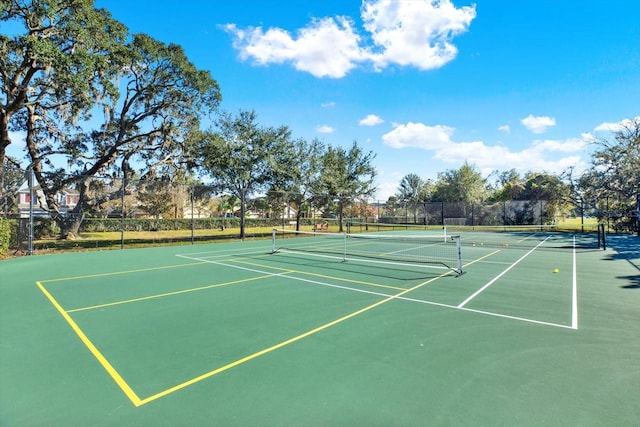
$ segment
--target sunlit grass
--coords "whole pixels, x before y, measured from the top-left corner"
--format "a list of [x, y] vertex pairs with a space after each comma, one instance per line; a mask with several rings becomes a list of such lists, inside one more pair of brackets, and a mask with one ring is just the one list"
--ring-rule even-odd
[[[107, 232], [83, 232], [74, 239], [60, 240], [53, 237], [34, 241], [34, 249], [39, 252], [109, 249], [118, 249], [124, 246], [128, 248], [137, 247], [199, 243], [210, 243], [218, 241], [228, 241], [240, 238], [240, 228], [236, 226], [219, 229], [175, 230], [143, 231]], [[595, 232], [598, 222], [596, 218], [567, 218], [559, 221], [554, 228], [559, 231]], [[268, 239], [271, 235], [273, 227], [269, 226], [262, 227], [246, 227], [245, 232], [245, 239]], [[312, 231], [313, 225], [300, 226], [301, 231]], [[337, 224], [331, 224], [328, 232], [338, 232]], [[289, 225], [284, 228], [294, 230], [295, 226]]]
[[584, 226], [584, 231], [595, 231], [597, 228], [598, 222], [597, 218], [583, 218], [578, 217], [576, 218], [567, 218], [563, 219], [558, 222], [558, 228], [562, 230], [574, 230], [581, 231]]

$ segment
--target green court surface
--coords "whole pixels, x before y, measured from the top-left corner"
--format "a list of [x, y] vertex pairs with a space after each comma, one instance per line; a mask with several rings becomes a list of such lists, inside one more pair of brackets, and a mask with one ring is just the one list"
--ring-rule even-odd
[[[608, 235], [608, 250], [598, 249], [593, 236], [542, 232], [506, 234], [461, 232], [462, 276], [438, 263], [383, 263], [366, 259], [348, 259], [297, 251], [272, 252], [271, 240], [23, 257], [0, 262], [0, 425], [5, 426], [255, 426], [417, 426], [432, 425], [507, 426], [638, 426], [640, 421], [640, 237]], [[367, 241], [367, 248], [386, 258], [397, 258], [400, 252]], [[324, 245], [323, 237], [307, 237], [303, 243], [314, 248]]]

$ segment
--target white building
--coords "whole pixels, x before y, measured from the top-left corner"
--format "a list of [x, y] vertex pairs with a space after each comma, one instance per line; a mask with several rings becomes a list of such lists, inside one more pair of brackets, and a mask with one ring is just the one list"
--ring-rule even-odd
[[[59, 211], [63, 215], [74, 209], [79, 200], [79, 193], [74, 190], [65, 189], [57, 194], [55, 197], [60, 207]], [[28, 182], [25, 181], [18, 190], [18, 206], [21, 219], [22, 218], [28, 218], [30, 209], [30, 192]], [[35, 185], [33, 191], [34, 196], [33, 205], [33, 215], [41, 217], [49, 217], [49, 212], [41, 207], [40, 200], [46, 206], [45, 196], [39, 185]]]

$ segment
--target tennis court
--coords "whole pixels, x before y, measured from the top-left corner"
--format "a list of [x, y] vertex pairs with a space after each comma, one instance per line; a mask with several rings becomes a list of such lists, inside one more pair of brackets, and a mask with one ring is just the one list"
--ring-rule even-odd
[[0, 262], [0, 374], [0, 424], [37, 426], [78, 425], [302, 425], [306, 426], [523, 425], [639, 425], [640, 408], [636, 401], [640, 385], [640, 242], [638, 237], [608, 235], [607, 250], [598, 249], [596, 235], [527, 230], [499, 233], [482, 230], [449, 231], [450, 236], [424, 230], [368, 231], [369, 238], [346, 243], [344, 236], [322, 234], [293, 236], [275, 232], [275, 241], [266, 240], [27, 257]]

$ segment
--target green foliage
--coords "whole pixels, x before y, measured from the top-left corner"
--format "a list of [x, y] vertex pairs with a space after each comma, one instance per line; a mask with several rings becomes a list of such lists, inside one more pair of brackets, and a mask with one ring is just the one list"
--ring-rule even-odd
[[154, 181], [147, 182], [140, 186], [136, 194], [136, 197], [139, 202], [137, 206], [141, 211], [156, 218], [160, 218], [164, 214], [166, 214], [172, 205], [172, 194], [168, 185], [168, 183], [162, 180], [152, 180]]
[[476, 167], [465, 162], [461, 168], [456, 170], [449, 170], [438, 175], [438, 180], [435, 185], [435, 192], [432, 200], [446, 202], [458, 202], [475, 203], [480, 202], [486, 198], [488, 193], [486, 180], [476, 168]]
[[601, 139], [594, 142], [596, 149], [592, 156], [592, 166], [582, 178], [579, 183], [580, 187], [585, 193], [585, 199], [602, 199], [608, 197], [620, 200], [632, 202], [640, 192], [640, 117], [623, 124], [619, 130], [615, 132], [613, 140]]
[[15, 236], [15, 231], [17, 227], [17, 221], [0, 218], [0, 258], [4, 257], [7, 253], [11, 245], [12, 241], [12, 236]]
[[[130, 218], [121, 219], [115, 218], [85, 218], [80, 228], [81, 233], [119, 232], [123, 230], [127, 232], [159, 231], [192, 230], [192, 220], [188, 218], [170, 219]], [[240, 218], [233, 218], [216, 217], [212, 218], [193, 218], [193, 229], [198, 230], [219, 230], [225, 228], [238, 228], [240, 225]], [[246, 220], [247, 227], [282, 227], [281, 219], [250, 218]]]
[[521, 176], [514, 168], [505, 172], [494, 172], [497, 176], [497, 182], [498, 188], [496, 188], [491, 196], [491, 199], [498, 201], [522, 200], [522, 193], [525, 184]]
[[[63, 236], [76, 230], [84, 212], [90, 212], [99, 201], [93, 198], [88, 187], [92, 177], [107, 173], [133, 175], [133, 164], [140, 166], [139, 176], [151, 177], [171, 175], [188, 165], [191, 153], [189, 136], [199, 125], [199, 119], [216, 109], [221, 99], [218, 85], [208, 71], [199, 70], [189, 61], [180, 46], [159, 42], [146, 35], [129, 35], [125, 26], [113, 19], [105, 9], [94, 9], [94, 0], [26, 0], [11, 2], [0, 14], [0, 21], [12, 21], [22, 26], [23, 31], [12, 38], [4, 36], [0, 39], [0, 63], [2, 71], [2, 93], [7, 94], [6, 102], [2, 102], [0, 116], [7, 119], [0, 121], [0, 165], [5, 157], [5, 149], [11, 142], [7, 130], [9, 126], [26, 133], [26, 151], [51, 213], [60, 226]], [[80, 199], [71, 221], [61, 215], [55, 196], [65, 188], [74, 188], [80, 193]], [[61, 155], [67, 159], [67, 171], [54, 168], [52, 157]], [[103, 107], [104, 121], [95, 129], [98, 120], [89, 116], [98, 107]]]
[[287, 127], [271, 128], [260, 127], [257, 123], [257, 114], [252, 111], [241, 110], [236, 116], [224, 112], [216, 122], [217, 132], [202, 134], [202, 140], [200, 148], [201, 162], [204, 169], [213, 179], [215, 184], [221, 192], [227, 192], [240, 199], [241, 225], [241, 238], [244, 238], [246, 204], [249, 196], [258, 192], [266, 191], [270, 184], [277, 180], [277, 172], [282, 169], [279, 165], [283, 163], [283, 158], [291, 151], [290, 131]]
[[400, 182], [397, 194], [396, 193], [398, 203], [403, 206], [412, 206], [412, 210], [415, 223], [418, 213], [419, 202], [425, 202], [430, 200], [433, 184], [428, 180], [424, 180], [416, 174], [409, 174], [404, 176]]
[[377, 173], [372, 163], [376, 155], [372, 152], [365, 153], [355, 141], [349, 150], [339, 147], [329, 146], [321, 158], [322, 172], [313, 186], [316, 201], [328, 207], [334, 201], [338, 201], [340, 212], [346, 203], [352, 200], [371, 197], [376, 189], [374, 182]]

